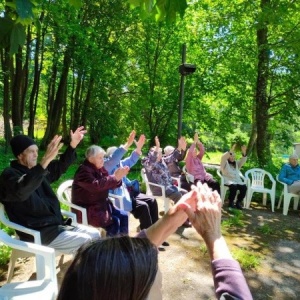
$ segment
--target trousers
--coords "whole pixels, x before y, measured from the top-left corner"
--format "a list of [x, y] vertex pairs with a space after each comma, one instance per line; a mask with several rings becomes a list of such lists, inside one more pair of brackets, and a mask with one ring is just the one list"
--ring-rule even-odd
[[118, 209], [119, 208], [113, 207], [112, 209], [112, 213], [111, 215], [113, 223], [105, 228], [107, 237], [108, 236], [112, 236], [123, 235], [128, 235], [128, 214], [126, 211]]
[[94, 239], [96, 239], [100, 238], [100, 233], [98, 229], [88, 226], [81, 225], [77, 225], [71, 230], [67, 230], [62, 232], [49, 244], [47, 246], [51, 247], [60, 252], [66, 254], [74, 254], [80, 247], [82, 245]]
[[141, 229], [145, 229], [149, 227], [153, 224], [158, 220], [158, 207], [157, 202], [155, 198], [144, 194], [143, 193], [139, 193], [133, 200], [132, 198], [133, 209], [131, 212], [136, 219], [139, 219], [140, 223], [140, 227]]

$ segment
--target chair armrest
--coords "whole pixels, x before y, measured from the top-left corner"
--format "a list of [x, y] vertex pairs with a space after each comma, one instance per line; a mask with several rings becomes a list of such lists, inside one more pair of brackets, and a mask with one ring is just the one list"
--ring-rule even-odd
[[[120, 209], [123, 210], [124, 210], [124, 206], [123, 197], [121, 196], [110, 193], [109, 194], [108, 196], [110, 199], [113, 203], [115, 206], [115, 199], [117, 199], [119, 200], [120, 205]], [[110, 198], [115, 198], [113, 199]]]
[[239, 171], [239, 175], [245, 184], [247, 183], [247, 180], [245, 176], [240, 172]]
[[5, 212], [4, 207], [2, 203], [0, 203], [0, 221], [6, 226], [13, 229], [30, 235], [33, 236], [34, 240], [35, 243], [41, 245], [41, 241], [40, 232], [36, 230], [32, 229], [26, 227], [11, 221], [5, 216]]
[[148, 182], [149, 186], [152, 186], [150, 185], [155, 186], [161, 188], [162, 196], [163, 197], [165, 198], [166, 197], [165, 188], [163, 185], [155, 184], [157, 183]]
[[74, 225], [78, 225], [77, 221], [77, 217], [75, 213], [61, 209], [61, 211], [62, 215], [63, 215], [72, 219], [72, 224]]
[[[46, 278], [51, 280], [57, 289], [56, 265], [55, 264], [55, 250], [49, 247], [28, 242], [21, 241], [13, 238], [6, 233], [0, 229], [0, 240], [13, 249], [17, 249], [26, 252], [32, 253], [38, 255], [37, 258], [37, 278], [40, 279]], [[42, 261], [38, 256], [42, 256], [43, 257]], [[6, 288], [4, 284], [3, 292]]]
[[[70, 208], [72, 208], [81, 212], [82, 218], [82, 224], [88, 226], [87, 213], [86, 208], [79, 206], [71, 202], [61, 199], [59, 199], [60, 202], [64, 204]], [[72, 213], [73, 214], [75, 215], [75, 219], [73, 216], [69, 216], [75, 221], [77, 225], [77, 218], [76, 214]]]

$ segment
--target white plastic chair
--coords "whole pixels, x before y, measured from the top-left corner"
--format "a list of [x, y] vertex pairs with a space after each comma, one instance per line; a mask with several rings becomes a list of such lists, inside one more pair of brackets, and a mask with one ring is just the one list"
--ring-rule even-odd
[[[246, 208], [250, 208], [250, 203], [254, 192], [261, 193], [263, 194], [263, 205], [266, 205], [267, 198], [267, 194], [270, 194], [272, 212], [274, 212], [275, 202], [276, 181], [270, 173], [262, 169], [256, 168], [254, 168], [249, 170], [245, 173], [245, 177], [247, 181], [247, 187]], [[271, 188], [269, 188], [265, 187], [265, 176], [267, 176], [271, 182]]]
[[[225, 181], [223, 176], [220, 170], [221, 169], [217, 169], [217, 174], [220, 178], [221, 180], [220, 187], [220, 191], [221, 195], [220, 196], [223, 204], [224, 204], [226, 193], [229, 188], [229, 187], [225, 185]], [[242, 173], [240, 171], [239, 174], [243, 182], [246, 184], [246, 179]], [[246, 203], [246, 196], [244, 200], [244, 208], [246, 204]], [[238, 192], [236, 195], [236, 199], [237, 197]]]
[[[82, 224], [88, 226], [88, 224], [87, 213], [86, 208], [82, 207], [71, 202], [71, 190], [73, 182], [74, 181], [70, 179], [65, 181], [60, 184], [57, 190], [57, 196], [60, 202], [68, 206], [70, 212], [72, 208], [81, 212], [82, 218]], [[109, 197], [113, 204], [124, 210], [124, 205], [123, 198], [120, 196], [109, 193]], [[118, 202], [118, 206], [116, 202]], [[114, 201], [117, 200], [119, 201]]]
[[285, 183], [279, 180], [279, 176], [277, 174], [276, 179], [277, 181], [283, 185], [283, 189], [281, 194], [277, 208], [279, 209], [281, 205], [282, 200], [283, 198], [283, 215], [287, 215], [288, 213], [290, 202], [293, 197], [294, 199], [294, 205], [293, 209], [296, 210], [297, 210], [300, 196], [298, 194], [290, 193], [288, 191], [288, 185]]
[[58, 290], [55, 261], [55, 252], [53, 248], [48, 247], [31, 243], [24, 242], [13, 238], [0, 229], [0, 241], [14, 250], [21, 252], [29, 253], [32, 255], [36, 255], [36, 268], [37, 280], [32, 280], [24, 282], [8, 283], [4, 285], [0, 288], [0, 300], [32, 300], [36, 299], [45, 300], [55, 300], [57, 296]]
[[187, 172], [185, 164], [182, 169], [182, 171], [185, 175], [186, 177], [186, 181], [189, 183], [194, 183], [194, 176], [191, 174]]
[[[163, 185], [161, 185], [154, 183], [150, 182], [147, 177], [146, 172], [144, 168], [142, 168], [141, 173], [141, 175], [142, 179], [146, 186], [146, 194], [152, 196], [153, 196], [157, 199], [161, 198], [164, 203], [164, 208], [165, 214], [169, 209], [170, 205], [170, 201], [174, 202], [170, 199], [171, 198], [166, 197], [165, 188]], [[151, 190], [151, 186], [155, 186], [160, 188], [161, 190], [162, 195], [160, 196], [154, 196]]]
[[71, 207], [72, 208], [81, 212], [82, 220], [82, 224], [88, 226], [87, 213], [85, 208], [72, 203], [71, 200], [71, 189], [73, 181], [74, 180], [66, 180], [60, 184], [57, 190], [57, 196], [60, 202], [64, 204], [68, 207], [69, 211], [71, 211]]
[[[32, 236], [34, 241], [34, 244], [41, 245], [41, 241], [40, 232], [23, 226], [9, 220], [6, 215], [4, 206], [1, 202], [0, 205], [0, 222], [4, 224], [6, 226], [15, 230], [28, 234]], [[16, 249], [12, 249], [12, 251], [9, 264], [7, 278], [7, 282], [10, 283], [13, 276], [15, 265], [17, 261], [18, 258], [25, 257], [29, 257], [33, 254]], [[76, 217], [77, 216], [73, 213], [62, 210], [62, 212], [64, 215], [72, 218], [72, 224], [77, 224]], [[57, 251], [55, 251], [55, 255], [59, 256], [63, 255], [63, 254]], [[16, 239], [19, 239], [18, 235], [16, 233]], [[62, 263], [62, 260], [59, 262]]]

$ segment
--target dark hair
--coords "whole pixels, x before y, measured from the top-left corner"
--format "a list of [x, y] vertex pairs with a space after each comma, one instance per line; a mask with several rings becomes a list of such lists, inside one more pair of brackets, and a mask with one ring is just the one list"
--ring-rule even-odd
[[147, 238], [135, 238], [124, 236], [93, 241], [87, 245], [82, 246], [79, 250], [64, 277], [57, 300], [65, 300], [69, 299], [76, 300], [98, 300], [102, 299], [109, 300], [141, 300], [146, 298], [155, 279], [158, 266], [157, 249]]
[[234, 166], [235, 168], [236, 166], [236, 161], [234, 160], [235, 161], [230, 161], [228, 158], [228, 163]]

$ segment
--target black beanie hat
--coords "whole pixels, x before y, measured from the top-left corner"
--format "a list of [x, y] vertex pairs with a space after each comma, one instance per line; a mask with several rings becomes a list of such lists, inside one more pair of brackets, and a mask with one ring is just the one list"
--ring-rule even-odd
[[12, 151], [16, 158], [19, 154], [20, 154], [31, 145], [36, 145], [36, 142], [32, 139], [29, 137], [25, 135], [17, 135], [11, 139], [10, 143], [12, 150]]

